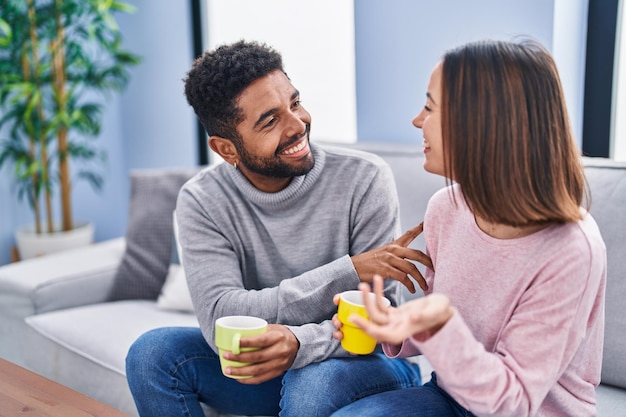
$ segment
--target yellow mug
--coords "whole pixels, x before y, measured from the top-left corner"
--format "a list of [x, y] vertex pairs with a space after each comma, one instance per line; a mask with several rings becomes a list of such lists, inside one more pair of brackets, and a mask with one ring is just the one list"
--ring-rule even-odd
[[[355, 314], [370, 320], [363, 302], [363, 294], [358, 290], [352, 290], [341, 293], [338, 308], [338, 317], [342, 324], [342, 329], [343, 337], [341, 341], [342, 347], [347, 351], [356, 354], [368, 354], [373, 352], [377, 344], [376, 340], [362, 330], [349, 320], [350, 315]], [[390, 306], [390, 300], [384, 297], [384, 302]], [[374, 293], [367, 294], [374, 300], [376, 296]]]
[[224, 352], [229, 351], [238, 354], [242, 352], [256, 350], [256, 348], [240, 348], [240, 338], [266, 333], [267, 327], [267, 322], [261, 318], [250, 316], [225, 316], [216, 320], [215, 327], [215, 343], [218, 348], [219, 357], [222, 371], [225, 376], [237, 379], [248, 378], [252, 376], [235, 376], [224, 373], [225, 367], [243, 367], [249, 363], [228, 360], [223, 357]]

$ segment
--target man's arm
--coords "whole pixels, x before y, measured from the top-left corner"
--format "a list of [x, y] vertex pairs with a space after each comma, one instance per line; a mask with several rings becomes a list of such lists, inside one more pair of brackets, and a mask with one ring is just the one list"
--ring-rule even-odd
[[[179, 198], [177, 213], [185, 268], [199, 321], [206, 339], [213, 346], [214, 318], [236, 314], [244, 314], [262, 317], [270, 322], [288, 325], [301, 347], [292, 367], [297, 368], [334, 356], [347, 355], [331, 336], [334, 328], [329, 320], [337, 310], [332, 300], [335, 294], [350, 289], [355, 289], [360, 281], [351, 256], [388, 244], [399, 234], [398, 202], [391, 170], [381, 161], [374, 171], [369, 164], [366, 174], [354, 182], [344, 175], [346, 184], [339, 183], [333, 178], [336, 197], [339, 190], [350, 198], [349, 213], [331, 214], [349, 217], [350, 226], [344, 229], [350, 233], [342, 235], [342, 230], [322, 231], [304, 236], [306, 249], [294, 248], [290, 252], [299, 253], [298, 258], [312, 251], [317, 253], [333, 240], [345, 240], [344, 255], [295, 276], [278, 278], [274, 285], [249, 281], [250, 273], [245, 276], [241, 273], [251, 263], [280, 261], [266, 256], [257, 249], [246, 247], [248, 240], [239, 238], [242, 216], [233, 215], [225, 219], [223, 211], [233, 209], [234, 197], [224, 196], [225, 201], [210, 209], [196, 194], [183, 190]], [[399, 303], [401, 292], [397, 281], [386, 280], [386, 294], [395, 306]], [[255, 232], [262, 233], [263, 224], [257, 222], [246, 226], [246, 230], [256, 228]], [[328, 209], [317, 198], [316, 215]], [[211, 194], [212, 199], [222, 198], [215, 190], [200, 190]], [[345, 202], [338, 201], [334, 208], [346, 206]], [[301, 232], [296, 228], [291, 234]], [[315, 223], [316, 218], [307, 221]]]

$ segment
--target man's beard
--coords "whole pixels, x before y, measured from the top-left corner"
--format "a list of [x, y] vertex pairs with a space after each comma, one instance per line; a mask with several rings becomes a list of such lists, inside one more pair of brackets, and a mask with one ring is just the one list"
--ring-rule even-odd
[[[314, 158], [311, 151], [299, 161], [293, 161], [298, 165], [292, 165], [285, 162], [281, 159], [279, 155], [275, 155], [272, 157], [260, 157], [251, 155], [240, 143], [235, 145], [238, 149], [240, 159], [239, 163], [250, 171], [263, 176], [275, 178], [288, 178], [307, 174], [314, 167]], [[289, 141], [288, 146], [289, 146], [301, 139], [301, 135]], [[305, 134], [307, 142], [310, 142], [309, 133], [309, 128], [307, 125], [307, 130]]]

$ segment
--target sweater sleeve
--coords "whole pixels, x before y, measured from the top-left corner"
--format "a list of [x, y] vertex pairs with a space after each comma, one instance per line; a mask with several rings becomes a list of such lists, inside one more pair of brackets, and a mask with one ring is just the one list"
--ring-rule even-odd
[[[397, 197], [395, 184], [390, 168], [384, 164], [373, 178], [371, 183], [352, 216], [354, 220], [350, 245], [350, 255], [361, 253], [390, 242], [399, 235], [399, 205]], [[332, 338], [332, 333], [335, 329], [330, 320], [326, 320], [319, 324], [310, 323], [295, 327], [289, 326], [290, 330], [295, 334], [302, 346], [292, 367], [298, 368], [333, 357], [347, 357], [351, 355], [340, 347], [340, 342]], [[331, 300], [333, 296], [341, 291], [355, 289], [359, 281], [349, 255], [316, 269], [326, 272], [336, 278], [328, 278], [333, 281], [349, 270], [350, 278], [342, 280], [348, 284], [339, 291], [333, 288], [324, 299]], [[385, 280], [385, 294], [396, 307], [403, 302], [401, 284], [394, 280]], [[299, 277], [293, 280], [286, 280], [281, 283], [297, 291], [305, 282], [309, 282], [309, 278]], [[337, 311], [333, 303], [329, 318]], [[296, 308], [294, 312], [298, 315], [300, 309]], [[356, 284], [351, 278], [356, 277]], [[316, 272], [314, 270], [304, 275]]]

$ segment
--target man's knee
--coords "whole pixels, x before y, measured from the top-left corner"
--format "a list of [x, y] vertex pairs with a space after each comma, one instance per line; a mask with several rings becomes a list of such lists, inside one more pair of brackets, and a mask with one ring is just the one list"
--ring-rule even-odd
[[[419, 367], [402, 360], [396, 360], [387, 358], [381, 354], [350, 358], [335, 358], [309, 365], [300, 369], [287, 371], [283, 379], [281, 406], [282, 410], [295, 410], [303, 415], [329, 415], [333, 412], [359, 399], [371, 394], [421, 385]], [[309, 409], [318, 410], [318, 414], [306, 414]], [[285, 415], [299, 415], [291, 412]]]
[[144, 374], [143, 377], [148, 373], [165, 371], [173, 365], [176, 361], [175, 357], [183, 355], [185, 351], [203, 349], [201, 350], [209, 349], [205, 342], [199, 329], [195, 328], [158, 328], [149, 331], [141, 335], [130, 347], [126, 358], [126, 367], [127, 375], [138, 374]]
[[154, 329], [142, 334], [130, 347], [126, 357], [126, 371], [128, 380], [131, 385], [135, 377], [141, 379], [146, 378], [150, 378], [149, 374], [159, 367], [158, 363], [163, 357], [162, 352], [164, 348], [163, 341], [166, 337], [167, 329]]
[[348, 378], [355, 369], [351, 367], [349, 359], [329, 359], [322, 362], [311, 364], [302, 368], [288, 371], [283, 378], [283, 385], [281, 393], [281, 415], [292, 416], [327, 416], [335, 410], [345, 405], [351, 401], [353, 393], [345, 384], [352, 385], [348, 382]]

